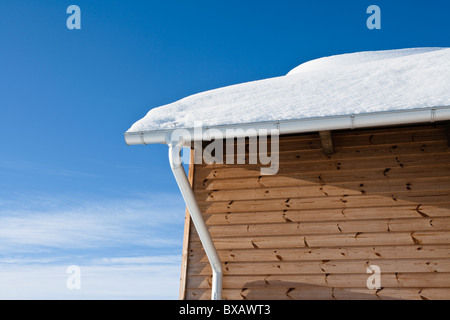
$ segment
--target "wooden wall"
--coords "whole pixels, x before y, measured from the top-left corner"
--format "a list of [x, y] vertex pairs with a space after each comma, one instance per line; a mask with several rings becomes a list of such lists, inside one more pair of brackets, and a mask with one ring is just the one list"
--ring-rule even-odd
[[[324, 155], [318, 133], [280, 137], [280, 170], [276, 176], [260, 176], [260, 165], [196, 165], [192, 168], [194, 191], [222, 261], [224, 270], [223, 299], [450, 299], [450, 151], [445, 124], [333, 132], [334, 155]], [[188, 299], [210, 299], [211, 281], [211, 269], [195, 229], [191, 225], [185, 245], [185, 267], [180, 297]], [[367, 290], [366, 283], [369, 276], [366, 272], [369, 265], [378, 265], [381, 270], [381, 289]]]

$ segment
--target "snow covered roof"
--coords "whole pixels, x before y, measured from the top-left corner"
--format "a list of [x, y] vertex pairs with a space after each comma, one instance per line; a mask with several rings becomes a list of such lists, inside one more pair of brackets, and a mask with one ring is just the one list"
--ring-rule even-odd
[[195, 122], [199, 121], [206, 127], [278, 121], [300, 120], [391, 111], [398, 111], [445, 106], [450, 106], [450, 48], [414, 48], [408, 49], [352, 53], [322, 58], [304, 63], [283, 76], [229, 86], [192, 95], [172, 103], [150, 110], [145, 117], [133, 124], [126, 134], [132, 134], [156, 131], [170, 131], [180, 128], [193, 128]]

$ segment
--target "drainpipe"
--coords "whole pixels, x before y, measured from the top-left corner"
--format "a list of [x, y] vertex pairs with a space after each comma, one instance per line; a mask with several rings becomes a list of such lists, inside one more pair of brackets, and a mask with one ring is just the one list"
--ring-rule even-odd
[[181, 161], [180, 153], [183, 146], [183, 142], [181, 139], [177, 142], [171, 141], [168, 143], [169, 149], [169, 160], [172, 171], [179, 188], [198, 234], [211, 266], [213, 275], [212, 276], [212, 285], [211, 300], [222, 300], [222, 275], [223, 277], [222, 265], [220, 259], [200, 210], [193, 191], [191, 187]]

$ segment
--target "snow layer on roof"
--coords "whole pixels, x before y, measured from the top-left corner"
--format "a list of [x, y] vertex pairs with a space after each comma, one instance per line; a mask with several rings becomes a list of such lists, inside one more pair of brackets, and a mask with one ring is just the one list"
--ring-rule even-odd
[[150, 110], [145, 117], [135, 123], [127, 132], [136, 132], [185, 128], [193, 128], [195, 122], [201, 121], [203, 126], [211, 126], [300, 119], [422, 108], [450, 105], [450, 48], [416, 48], [398, 50], [362, 52], [326, 57], [304, 63], [290, 71], [287, 75], [220, 88], [196, 94], [166, 105]]

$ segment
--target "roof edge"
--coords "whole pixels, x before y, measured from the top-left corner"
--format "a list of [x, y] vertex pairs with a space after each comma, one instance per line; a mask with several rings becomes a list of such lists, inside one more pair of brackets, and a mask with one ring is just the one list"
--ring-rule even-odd
[[182, 137], [187, 146], [193, 141], [208, 140], [215, 138], [214, 136], [209, 134], [214, 128], [215, 134], [220, 133], [222, 138], [232, 138], [258, 136], [261, 130], [276, 130], [278, 134], [285, 134], [302, 133], [327, 130], [332, 130], [353, 129], [382, 126], [397, 125], [420, 123], [442, 121], [450, 120], [450, 106], [437, 106], [431, 107], [414, 109], [367, 113], [341, 115], [293, 120], [273, 121], [249, 123], [209, 126], [190, 128], [179, 128], [163, 130], [132, 132], [124, 132], [125, 141], [128, 145], [169, 144], [173, 139], [173, 134], [176, 133], [178, 138]]

